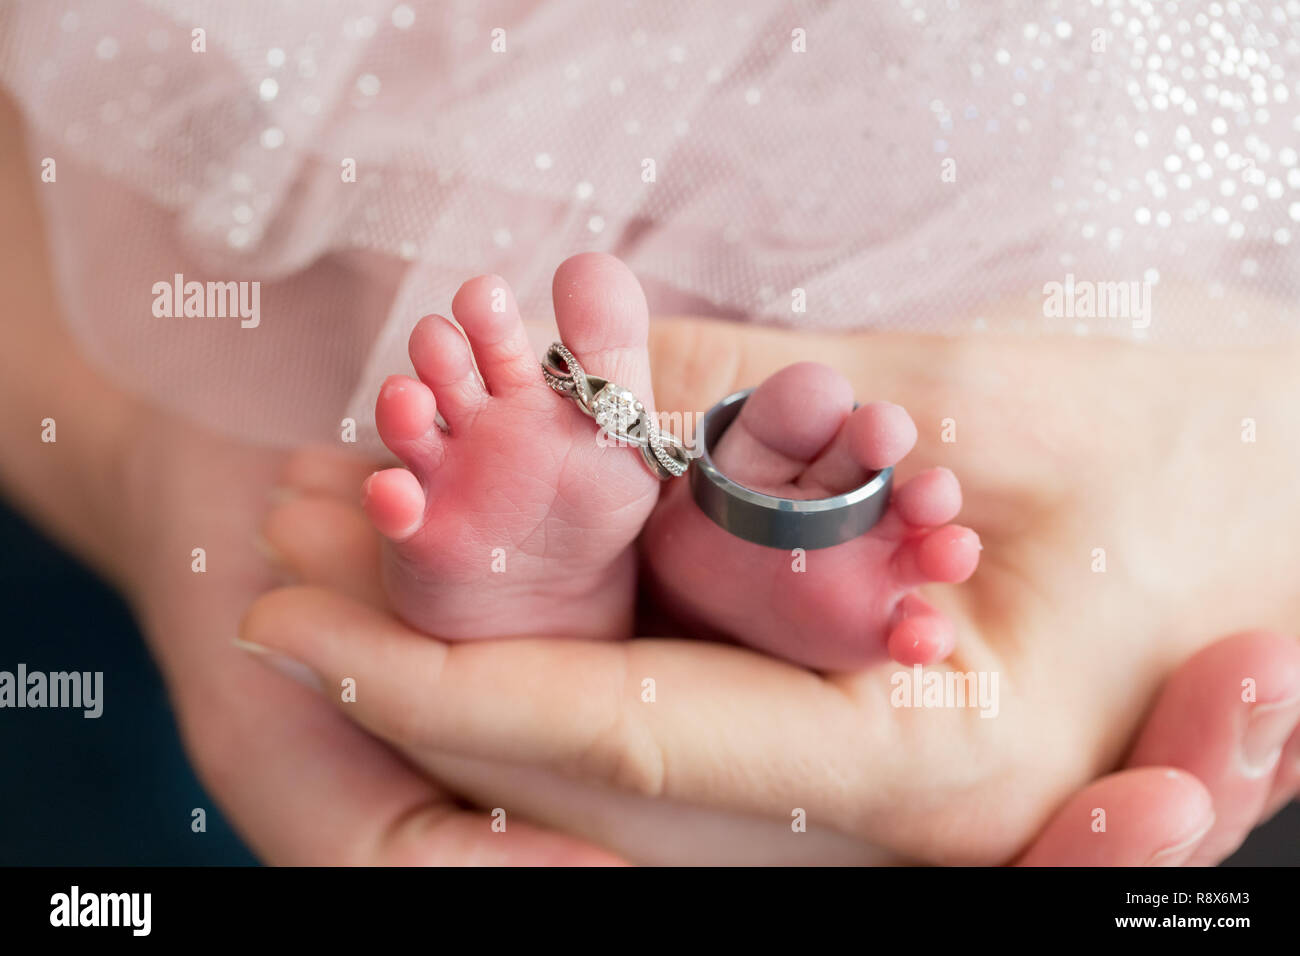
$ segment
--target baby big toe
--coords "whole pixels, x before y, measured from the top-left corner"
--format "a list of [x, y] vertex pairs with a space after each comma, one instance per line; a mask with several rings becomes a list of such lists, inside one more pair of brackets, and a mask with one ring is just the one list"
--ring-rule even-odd
[[827, 366], [810, 362], [801, 362], [781, 369], [758, 386], [746, 401], [739, 414], [711, 452], [716, 466], [731, 479], [756, 490], [777, 493], [795, 480], [815, 457], [834, 439], [852, 408], [852, 388], [844, 378]]
[[599, 253], [583, 253], [569, 258], [559, 266], [553, 279], [553, 300], [560, 339], [582, 364], [586, 372], [628, 389], [648, 408], [653, 408], [648, 350], [648, 310], [643, 291], [630, 270], [615, 257]]

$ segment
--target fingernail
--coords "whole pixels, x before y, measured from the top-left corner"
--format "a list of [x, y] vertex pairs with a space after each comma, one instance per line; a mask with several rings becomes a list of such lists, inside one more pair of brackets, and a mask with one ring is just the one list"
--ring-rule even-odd
[[233, 642], [239, 648], [252, 655], [260, 661], [293, 681], [319, 692], [324, 688], [318, 675], [303, 663], [258, 644], [236, 638]]
[[1300, 695], [1277, 703], [1254, 705], [1242, 739], [1240, 754], [1241, 770], [1247, 777], [1256, 778], [1272, 771], [1278, 762], [1283, 747], [1300, 721]]
[[254, 548], [267, 562], [280, 580], [283, 585], [290, 585], [300, 583], [299, 579], [287, 563], [281, 553], [263, 536], [259, 533], [254, 535], [252, 542]]
[[278, 505], [294, 499], [300, 497], [301, 493], [299, 489], [287, 486], [276, 486], [270, 491], [268, 496], [273, 505]]
[[1201, 842], [1213, 826], [1216, 819], [1214, 813], [1210, 812], [1206, 821], [1192, 835], [1176, 844], [1162, 849], [1153, 855], [1144, 865], [1158, 867], [1179, 865], [1187, 853]]

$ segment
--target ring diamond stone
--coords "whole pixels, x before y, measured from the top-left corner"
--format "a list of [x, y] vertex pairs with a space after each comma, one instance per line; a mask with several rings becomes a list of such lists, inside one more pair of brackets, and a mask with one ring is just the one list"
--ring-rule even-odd
[[626, 438], [634, 425], [638, 422], [644, 410], [640, 401], [628, 390], [612, 383], [607, 383], [596, 393], [592, 405], [593, 417], [611, 438]]

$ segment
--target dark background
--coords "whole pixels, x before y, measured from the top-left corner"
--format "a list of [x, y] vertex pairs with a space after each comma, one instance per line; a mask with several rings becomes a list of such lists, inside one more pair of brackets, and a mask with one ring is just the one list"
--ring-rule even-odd
[[[198, 782], [183, 753], [163, 685], [125, 605], [110, 588], [47, 541], [15, 513], [0, 505], [0, 607], [7, 623], [0, 647], [0, 670], [14, 670], [20, 661], [33, 670], [104, 671], [107, 703], [100, 719], [85, 719], [80, 710], [0, 710], [0, 865], [238, 865], [255, 863]], [[1254, 835], [1226, 865], [1295, 865], [1300, 862], [1300, 803], [1293, 803]], [[200, 807], [207, 811], [207, 832], [191, 832], [191, 812]]]

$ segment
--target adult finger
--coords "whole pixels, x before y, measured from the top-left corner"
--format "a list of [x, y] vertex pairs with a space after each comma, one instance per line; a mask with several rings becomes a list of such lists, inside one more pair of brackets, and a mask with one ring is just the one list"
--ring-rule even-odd
[[[888, 694], [868, 695], [873, 704], [862, 705], [813, 674], [742, 649], [699, 642], [642, 639], [626, 642], [578, 642], [555, 638], [446, 644], [341, 595], [316, 588], [287, 588], [261, 597], [245, 616], [242, 637], [315, 676], [350, 718], [403, 751], [443, 753], [547, 769], [639, 794], [708, 802], [713, 795], [728, 810], [769, 814], [808, 804], [808, 766], [817, 766], [844, 785], [814, 797], [826, 819], [869, 820], [874, 807], [885, 807], [894, 780], [880, 768], [918, 771], [904, 737], [889, 717]], [[350, 680], [355, 700], [338, 703], [343, 681]]]
[[361, 455], [325, 445], [313, 445], [296, 449], [285, 458], [273, 497], [281, 500], [304, 494], [324, 495], [355, 503], [358, 499], [360, 488], [366, 477], [378, 469], [386, 466], [387, 462], [378, 463]]
[[1300, 794], [1300, 728], [1298, 728], [1285, 749], [1280, 760], [1273, 788], [1266, 803], [1263, 819], [1269, 819]]
[[1024, 866], [1179, 866], [1190, 859], [1215, 822], [1211, 796], [1203, 784], [1190, 774], [1169, 768], [1144, 768], [1119, 772], [1096, 781], [1076, 794], [1059, 810], [1018, 863]]
[[[211, 710], [209, 699], [201, 717], [196, 717], [191, 706], [181, 706], [183, 725], [223, 714], [222, 734], [188, 734], [200, 773], [258, 856], [271, 863], [297, 865], [602, 865], [619, 862], [612, 855], [580, 841], [512, 820], [502, 832], [488, 814], [462, 810], [441, 788], [419, 775], [389, 749], [328, 708], [319, 697], [242, 658], [237, 649], [228, 646], [231, 684], [240, 688], [240, 699]], [[180, 694], [177, 700], [193, 704], [195, 696]]]
[[1191, 859], [1192, 864], [1216, 864], [1236, 849], [1262, 817], [1272, 794], [1284, 746], [1300, 725], [1300, 644], [1288, 636], [1268, 631], [1251, 631], [1228, 637], [1200, 651], [1170, 678], [1138, 740], [1128, 765], [1135, 767], [1155, 765], [1176, 767], [1192, 773], [1207, 786], [1215, 807], [1216, 822]]
[[379, 559], [381, 544], [379, 536], [355, 502], [314, 493], [284, 500], [273, 508], [263, 523], [262, 536], [269, 557], [287, 580], [337, 590], [360, 602], [379, 608], [388, 606], [382, 585]]

